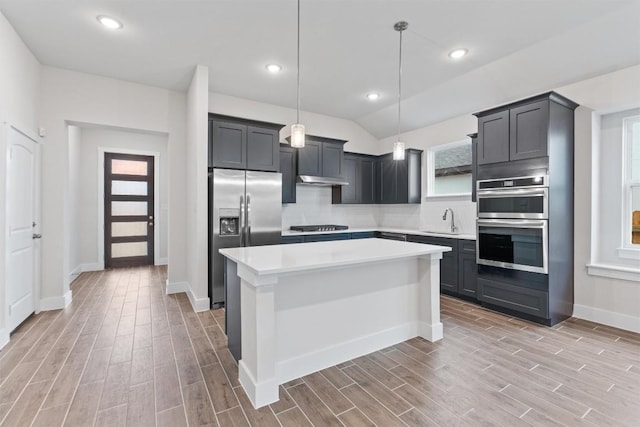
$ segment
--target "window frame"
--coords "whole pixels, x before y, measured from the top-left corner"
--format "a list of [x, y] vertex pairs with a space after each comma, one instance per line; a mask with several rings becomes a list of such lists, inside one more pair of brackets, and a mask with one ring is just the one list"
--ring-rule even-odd
[[631, 243], [632, 229], [632, 190], [635, 188], [640, 188], [640, 179], [632, 180], [632, 173], [633, 135], [633, 125], [640, 122], [640, 115], [624, 117], [622, 127], [623, 140], [622, 159], [622, 216], [621, 239], [621, 245], [618, 249], [618, 257], [630, 259], [640, 259], [640, 244], [635, 244]]
[[454, 193], [434, 194], [435, 186], [435, 152], [468, 144], [471, 151], [472, 149], [472, 139], [469, 137], [459, 140], [443, 144], [440, 144], [427, 148], [426, 175], [426, 194], [425, 199], [456, 198], [471, 198], [472, 192], [472, 188], [470, 188], [468, 192]]

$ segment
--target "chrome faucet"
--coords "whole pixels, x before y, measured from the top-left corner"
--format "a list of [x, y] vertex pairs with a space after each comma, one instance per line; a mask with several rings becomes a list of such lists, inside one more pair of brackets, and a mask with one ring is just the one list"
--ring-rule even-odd
[[445, 209], [442, 219], [445, 220], [447, 219], [447, 212], [450, 211], [451, 213], [451, 218], [450, 229], [451, 233], [455, 233], [457, 230], [457, 226], [455, 225], [454, 216], [454, 211], [450, 208], [446, 208], [448, 209]]

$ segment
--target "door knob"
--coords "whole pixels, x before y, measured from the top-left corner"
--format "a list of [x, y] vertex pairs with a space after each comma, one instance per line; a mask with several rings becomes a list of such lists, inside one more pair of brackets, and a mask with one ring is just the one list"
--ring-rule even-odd
[[149, 226], [153, 226], [153, 222], [149, 222], [148, 224]]
[[33, 239], [39, 239], [43, 236], [40, 234], [35, 234], [35, 232], [32, 236]]

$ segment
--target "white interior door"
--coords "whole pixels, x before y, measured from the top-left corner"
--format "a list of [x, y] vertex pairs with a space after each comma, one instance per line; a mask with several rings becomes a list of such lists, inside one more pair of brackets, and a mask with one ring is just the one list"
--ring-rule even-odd
[[36, 143], [31, 139], [13, 128], [9, 127], [7, 151], [7, 252], [7, 280], [8, 330], [12, 331], [35, 310], [34, 238], [39, 237], [34, 234], [35, 220], [35, 187]]

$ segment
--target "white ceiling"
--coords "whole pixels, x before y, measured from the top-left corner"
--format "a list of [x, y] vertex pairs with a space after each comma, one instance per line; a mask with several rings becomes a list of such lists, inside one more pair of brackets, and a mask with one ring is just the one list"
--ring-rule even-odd
[[[562, 85], [640, 63], [640, 0], [301, 0], [301, 109], [354, 120], [380, 139], [396, 133], [398, 34], [392, 27], [399, 19], [409, 21], [409, 28], [404, 34], [402, 130], [414, 129], [452, 117], [549, 90]], [[186, 90], [196, 64], [210, 67], [210, 91], [295, 108], [296, 0], [100, 0], [0, 0], [0, 10], [43, 64], [178, 90]], [[111, 15], [123, 21], [124, 29], [110, 32], [96, 23], [97, 14]], [[471, 53], [461, 61], [451, 61], [446, 54], [455, 47], [467, 47]], [[285, 67], [277, 76], [266, 73], [264, 66], [272, 61]], [[383, 96], [376, 102], [367, 101], [363, 95], [374, 90]]]

